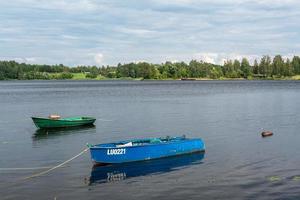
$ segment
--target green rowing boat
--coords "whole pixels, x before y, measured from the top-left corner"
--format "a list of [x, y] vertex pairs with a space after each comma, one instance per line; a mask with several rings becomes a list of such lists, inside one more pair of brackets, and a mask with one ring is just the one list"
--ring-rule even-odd
[[72, 127], [77, 126], [90, 125], [94, 123], [96, 119], [91, 117], [74, 117], [66, 118], [54, 117], [44, 118], [36, 117], [32, 117], [32, 119], [37, 128], [42, 128], [40, 129], [47, 128], [53, 128]]

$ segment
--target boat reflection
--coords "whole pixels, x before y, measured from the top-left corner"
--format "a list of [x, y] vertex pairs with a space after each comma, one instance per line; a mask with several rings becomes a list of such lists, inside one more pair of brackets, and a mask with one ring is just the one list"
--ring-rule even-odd
[[86, 125], [84, 126], [72, 127], [64, 128], [46, 129], [37, 129], [33, 135], [33, 137], [32, 135], [33, 140], [37, 140], [51, 138], [63, 135], [73, 134], [81, 132], [85, 132], [93, 130], [96, 130], [96, 126], [94, 125]]
[[179, 170], [188, 166], [203, 163], [201, 161], [204, 157], [204, 153], [199, 152], [199, 153], [188, 154], [166, 158], [137, 162], [109, 165], [94, 165], [92, 169], [91, 174], [89, 181], [89, 185], [106, 183], [111, 182], [119, 181], [130, 178], [155, 174], [166, 173], [172, 171]]

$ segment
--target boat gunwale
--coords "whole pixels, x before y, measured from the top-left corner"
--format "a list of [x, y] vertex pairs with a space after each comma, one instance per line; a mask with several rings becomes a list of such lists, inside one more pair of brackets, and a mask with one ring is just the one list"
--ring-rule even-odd
[[40, 120], [55, 121], [71, 121], [69, 122], [76, 121], [86, 121], [91, 120], [95, 120], [97, 119], [92, 117], [88, 117], [82, 116], [84, 117], [74, 117], [64, 118], [54, 119], [42, 117], [31, 117], [33, 121], [36, 119]]
[[[154, 146], [167, 145], [177, 143], [182, 143], [184, 141], [198, 140], [203, 141], [201, 138], [186, 138], [182, 140], [177, 140], [165, 142], [157, 143], [149, 143], [141, 145], [130, 146], [118, 147], [114, 146], [116, 147], [108, 146], [110, 147], [101, 147], [97, 145], [112, 144], [120, 144], [118, 143], [106, 143], [93, 145], [88, 148], [93, 150], [108, 149], [116, 149], [133, 148], [138, 148], [143, 147]], [[204, 148], [205, 150], [205, 145]], [[121, 142], [123, 142], [122, 140]]]

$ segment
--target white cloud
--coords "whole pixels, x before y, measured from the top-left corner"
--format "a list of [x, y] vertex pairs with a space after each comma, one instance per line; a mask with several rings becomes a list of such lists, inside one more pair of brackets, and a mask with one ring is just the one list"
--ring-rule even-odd
[[212, 4], [216, 5], [220, 4], [224, 5], [229, 4], [227, 5], [238, 4], [243, 4], [247, 3], [256, 4], [264, 4], [269, 5], [269, 6], [273, 4], [276, 5], [283, 5], [296, 4], [300, 1], [296, 0], [213, 0], [215, 1], [207, 0], [200, 0], [202, 1], [196, 0], [163, 0], [165, 1], [157, 0], [153, 0], [156, 4], [169, 5], [199, 5]]
[[41, 0], [19, 0], [19, 4], [20, 3], [24, 4], [29, 7], [46, 9], [57, 10], [65, 11], [70, 12], [74, 12], [79, 11], [77, 12], [89, 11], [93, 11], [100, 7], [100, 5], [93, 2], [94, 1], [88, 0]]
[[25, 58], [25, 61], [29, 63], [33, 63], [37, 62], [37, 58], [33, 57], [28, 57], [30, 58]]
[[95, 64], [101, 65], [103, 62], [103, 57], [104, 57], [102, 53], [98, 53], [94, 55], [94, 61], [97, 63]]
[[77, 1], [69, 0], [63, 0], [49, 1], [47, 0], [47, 2], [52, 2], [52, 5], [50, 4], [52, 7], [52, 8], [57, 9], [69, 11], [80, 11], [78, 12], [85, 11], [93, 11], [97, 9], [98, 8], [97, 4], [95, 4], [92, 2], [88, 0], [81, 0]]
[[263, 55], [259, 56], [260, 55], [247, 54], [229, 53], [221, 53], [201, 52], [199, 53], [195, 53], [192, 57], [192, 58], [200, 61], [201, 60], [205, 62], [222, 65], [227, 60], [234, 60], [236, 59], [240, 61], [244, 58], [247, 58], [251, 64], [252, 63], [253, 63], [255, 59], [258, 59]]
[[7, 60], [16, 60], [14, 61], [22, 63], [35, 64], [38, 60], [38, 58], [34, 57], [24, 57], [26, 58], [22, 57], [15, 57], [10, 59], [9, 57]]
[[63, 33], [62, 38], [67, 39], [74, 40], [79, 39], [79, 37], [71, 35], [64, 34]]
[[216, 53], [197, 53], [193, 55], [193, 59], [199, 60], [209, 63], [218, 64], [219, 60], [219, 55]]
[[140, 37], [148, 37], [156, 34], [157, 32], [158, 31], [153, 31], [148, 29], [142, 28], [131, 28], [123, 27], [119, 27], [115, 29], [117, 30], [115, 31], [131, 35], [134, 35]]
[[61, 63], [72, 66], [80, 65], [107, 64], [114, 64], [146, 59], [148, 62], [159, 63], [169, 60], [184, 61], [188, 62], [192, 59], [221, 64], [227, 59], [240, 59], [245, 56], [250, 60], [268, 54], [294, 55], [300, 52], [300, 31], [298, 27], [300, 15], [300, 2], [295, 0], [200, 0], [158, 0], [142, 1], [130, 0], [126, 1], [108, 0], [24, 0], [0, 1], [0, 27], [1, 41], [0, 55], [6, 58], [18, 58], [23, 62], [33, 62], [49, 64]]

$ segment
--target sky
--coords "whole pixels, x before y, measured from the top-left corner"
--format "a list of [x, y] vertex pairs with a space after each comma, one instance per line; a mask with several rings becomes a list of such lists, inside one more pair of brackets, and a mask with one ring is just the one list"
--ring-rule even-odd
[[263, 55], [271, 55], [282, 54], [285, 58], [300, 54], [300, 1], [296, 0], [144, 0], [9, 0], [0, 0], [0, 60], [13, 60], [33, 64], [64, 64], [69, 66], [88, 65], [115, 65], [119, 63], [138, 62], [145, 61], [155, 63], [183, 61], [188, 62], [193, 59], [217, 64], [221, 64], [228, 59], [240, 59], [245, 57], [252, 61], [259, 58]]

